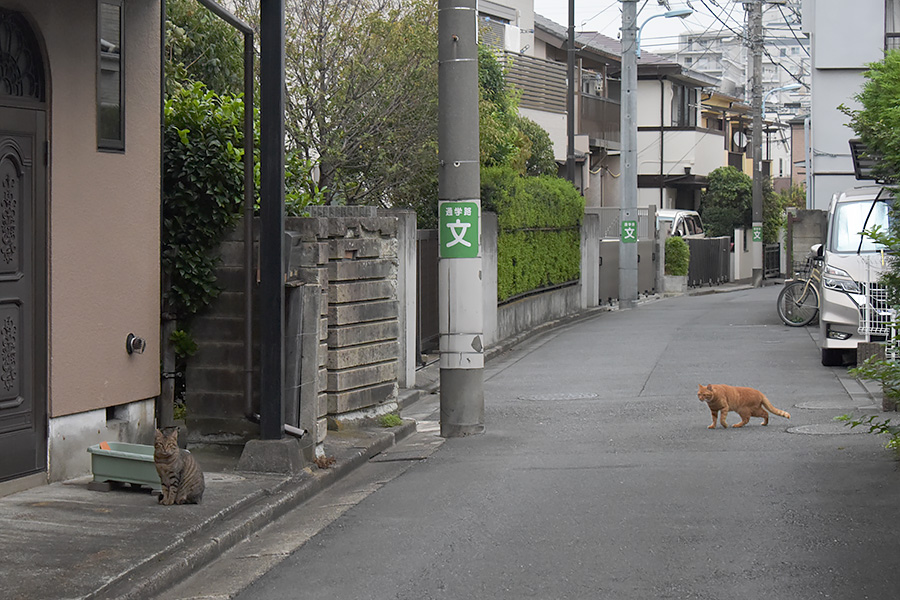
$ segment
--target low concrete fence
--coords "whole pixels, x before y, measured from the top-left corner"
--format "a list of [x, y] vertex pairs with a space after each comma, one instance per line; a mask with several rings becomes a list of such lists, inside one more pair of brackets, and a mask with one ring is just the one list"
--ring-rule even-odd
[[581, 288], [578, 281], [565, 285], [527, 295], [506, 303], [497, 307], [497, 342], [514, 338], [524, 333], [532, 330], [546, 323], [575, 314], [582, 310], [581, 299]]

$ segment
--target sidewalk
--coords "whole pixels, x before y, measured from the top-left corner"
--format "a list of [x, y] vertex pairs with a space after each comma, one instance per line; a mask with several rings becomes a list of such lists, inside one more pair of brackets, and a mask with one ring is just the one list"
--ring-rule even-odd
[[[197, 570], [235, 544], [292, 509], [415, 431], [417, 423], [409, 419], [401, 426], [389, 429], [374, 427], [342, 432], [330, 431], [325, 444], [326, 456], [336, 458], [333, 466], [324, 470], [312, 465], [296, 476], [235, 471], [239, 449], [211, 445], [191, 449], [205, 471], [206, 491], [201, 505], [160, 506], [147, 488], [124, 487], [110, 492], [89, 491], [90, 476], [33, 488], [0, 499], [0, 553], [5, 557], [2, 569], [3, 597], [13, 600], [96, 599], [148, 598]], [[433, 409], [419, 401], [415, 413], [437, 410], [436, 396], [429, 396]], [[420, 390], [409, 390], [401, 400], [407, 403], [419, 398]], [[433, 383], [435, 377], [429, 374], [422, 383]]]
[[[207, 488], [202, 504], [173, 507], [160, 506], [146, 488], [99, 492], [88, 490], [89, 477], [38, 487], [0, 499], [0, 551], [4, 557], [2, 576], [5, 599], [135, 599], [151, 597], [196, 571], [251, 534], [278, 518], [375, 456], [390, 449], [416, 430], [416, 421], [407, 419], [403, 426], [391, 429], [369, 428], [343, 432], [329, 431], [325, 446], [327, 456], [336, 458], [334, 465], [326, 470], [311, 466], [298, 476], [236, 472], [238, 452], [218, 445], [191, 449], [206, 473]], [[417, 374], [416, 389], [406, 391], [401, 399], [402, 415], [429, 421], [429, 435], [435, 435], [438, 407], [439, 365], [433, 356]], [[552, 327], [597, 316], [599, 309], [543, 327], [531, 335]], [[854, 380], [844, 383], [850, 396], [866, 393]], [[490, 351], [488, 360], [508, 350], [519, 338]], [[738, 290], [742, 286], [728, 286], [728, 290]]]

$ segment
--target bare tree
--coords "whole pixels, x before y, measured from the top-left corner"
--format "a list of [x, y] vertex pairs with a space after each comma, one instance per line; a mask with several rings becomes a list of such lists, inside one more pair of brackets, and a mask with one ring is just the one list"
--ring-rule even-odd
[[[435, 0], [286, 0], [286, 143], [319, 164], [320, 184], [329, 203], [415, 206], [430, 190], [436, 190], [437, 154], [437, 29]], [[253, 22], [259, 0], [236, 0], [239, 12]]]

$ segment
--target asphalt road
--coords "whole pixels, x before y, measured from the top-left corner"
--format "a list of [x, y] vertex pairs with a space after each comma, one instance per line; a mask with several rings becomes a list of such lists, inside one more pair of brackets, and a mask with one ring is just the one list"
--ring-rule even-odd
[[[652, 302], [630, 311], [613, 312], [546, 334], [489, 363], [485, 370], [486, 434], [447, 441], [425, 461], [369, 464], [343, 486], [317, 499], [319, 508], [332, 516], [300, 540], [299, 525], [287, 523], [274, 527], [295, 546], [237, 597], [244, 599], [607, 599], [883, 599], [897, 596], [900, 584], [898, 561], [900, 474], [896, 463], [877, 437], [834, 427], [835, 434], [813, 435], [790, 432], [796, 426], [827, 432], [835, 415], [851, 411], [861, 400], [850, 397], [839, 379], [846, 369], [821, 367], [813, 330], [783, 327], [775, 312], [777, 287]], [[698, 382], [756, 386], [793, 418], [772, 417], [767, 428], [755, 417], [745, 429], [709, 430], [710, 412], [696, 397]]]

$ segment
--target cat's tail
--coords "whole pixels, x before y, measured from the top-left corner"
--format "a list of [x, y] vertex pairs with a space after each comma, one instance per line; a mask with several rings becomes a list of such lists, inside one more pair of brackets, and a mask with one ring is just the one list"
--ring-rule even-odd
[[774, 407], [764, 394], [762, 397], [762, 406], [771, 413], [789, 419], [791, 418], [790, 414], [787, 412]]

